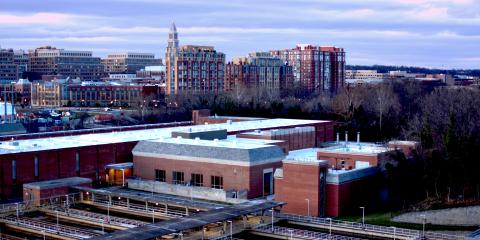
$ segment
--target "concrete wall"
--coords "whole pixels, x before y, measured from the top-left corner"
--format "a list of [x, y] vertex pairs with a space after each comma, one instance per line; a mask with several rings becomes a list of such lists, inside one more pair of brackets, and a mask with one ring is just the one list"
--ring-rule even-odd
[[150, 192], [153, 190], [153, 192], [173, 195], [207, 200], [225, 202], [227, 201], [227, 192], [221, 189], [216, 189], [204, 187], [195, 187], [179, 185], [170, 184], [162, 182], [154, 181], [132, 179], [128, 179], [128, 188]]
[[194, 159], [191, 161], [139, 156], [134, 156], [134, 175], [142, 179], [151, 180], [155, 180], [155, 169], [166, 170], [166, 183], [173, 183], [173, 171], [184, 172], [184, 182], [191, 182], [191, 174], [203, 174], [203, 186], [208, 188], [211, 187], [211, 176], [223, 176], [223, 188], [227, 191], [247, 191], [247, 198], [261, 197], [263, 194], [262, 188], [263, 184], [263, 170], [271, 168], [274, 170], [281, 166], [281, 162], [270, 163], [248, 167], [246, 166], [231, 165], [216, 163], [211, 163], [199, 162]]

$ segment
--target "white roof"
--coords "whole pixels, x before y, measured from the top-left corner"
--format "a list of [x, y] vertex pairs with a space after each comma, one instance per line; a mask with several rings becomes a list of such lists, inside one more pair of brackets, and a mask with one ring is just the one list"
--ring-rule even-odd
[[382, 145], [373, 143], [361, 142], [360, 143], [354, 142], [348, 142], [345, 146], [345, 142], [341, 142], [328, 147], [327, 147], [319, 149], [320, 152], [330, 152], [348, 154], [377, 154], [387, 152], [392, 150], [392, 149]]
[[280, 127], [292, 127], [301, 125], [321, 123], [330, 121], [310, 120], [282, 119], [266, 119], [264, 120], [259, 120], [227, 123], [217, 124], [188, 126], [180, 127], [162, 128], [105, 133], [100, 133], [61, 137], [44, 138], [23, 140], [16, 140], [14, 145], [11, 141], [6, 141], [0, 142], [0, 154], [4, 154], [45, 150], [49, 150], [65, 148], [70, 148], [84, 146], [91, 146], [115, 143], [139, 141], [144, 140], [152, 140], [170, 137], [172, 131], [184, 131], [190, 128], [195, 130], [200, 129], [217, 129], [221, 128], [226, 129], [229, 133], [233, 133], [247, 131], [251, 131], [255, 129], [264, 129]]

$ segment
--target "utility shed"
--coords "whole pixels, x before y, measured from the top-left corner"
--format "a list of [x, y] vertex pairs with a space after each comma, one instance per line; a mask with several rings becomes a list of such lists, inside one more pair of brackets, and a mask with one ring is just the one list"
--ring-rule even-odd
[[23, 185], [23, 194], [24, 202], [29, 203], [36, 205], [41, 205], [43, 200], [53, 197], [58, 196], [62, 196], [70, 193], [70, 187], [75, 186], [92, 187], [92, 180], [88, 178], [74, 177], [69, 178], [64, 178], [52, 180], [36, 182], [28, 183]]

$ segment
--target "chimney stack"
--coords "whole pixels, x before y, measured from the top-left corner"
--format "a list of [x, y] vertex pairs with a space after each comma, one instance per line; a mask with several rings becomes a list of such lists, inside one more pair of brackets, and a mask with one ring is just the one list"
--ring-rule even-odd
[[348, 142], [348, 131], [345, 131], [345, 146], [347, 146]]
[[357, 132], [357, 144], [360, 144], [360, 132]]

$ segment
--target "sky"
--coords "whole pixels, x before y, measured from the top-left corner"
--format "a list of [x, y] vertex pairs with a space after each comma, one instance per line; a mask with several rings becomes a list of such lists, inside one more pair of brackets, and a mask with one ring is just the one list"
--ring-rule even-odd
[[0, 44], [1, 48], [30, 49], [45, 45], [74, 50], [89, 50], [100, 57], [112, 52], [130, 51], [155, 53], [157, 57], [164, 58], [168, 29], [173, 21], [178, 27], [180, 44], [210, 45], [226, 54], [227, 60], [253, 52], [292, 48], [298, 43], [308, 43], [316, 45], [343, 47], [347, 53], [347, 64], [364, 65], [399, 65], [444, 68], [463, 68], [480, 69], [480, 0], [0, 0]]

